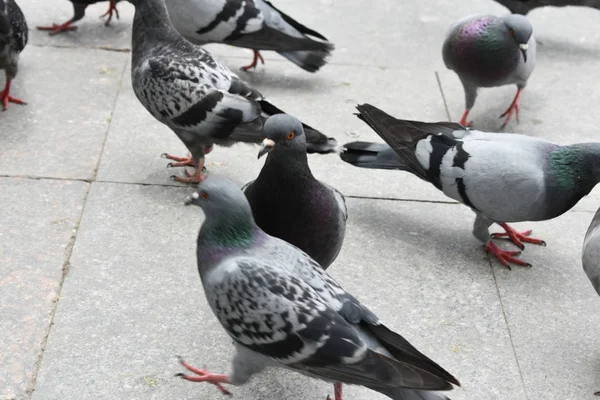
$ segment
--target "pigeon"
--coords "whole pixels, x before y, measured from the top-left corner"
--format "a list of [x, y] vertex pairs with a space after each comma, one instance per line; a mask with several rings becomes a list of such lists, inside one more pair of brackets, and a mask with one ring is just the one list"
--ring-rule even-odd
[[584, 270], [597, 293], [600, 295], [600, 209], [599, 209], [592, 220], [585, 237], [583, 246], [582, 257], [582, 261]]
[[323, 35], [299, 23], [276, 8], [268, 0], [165, 0], [173, 26], [187, 39], [193, 43], [200, 45], [213, 42], [253, 49], [254, 55], [252, 63], [241, 68], [246, 71], [257, 66], [258, 60], [265, 62], [258, 50], [268, 50], [275, 51], [308, 72], [316, 72], [323, 66], [334, 47]]
[[[53, 24], [50, 26], [38, 26], [37, 29], [40, 30], [49, 31], [49, 35], [55, 35], [64, 32], [77, 30], [78, 27], [73, 25], [76, 22], [82, 19], [85, 15], [85, 11], [88, 6], [106, 0], [70, 0], [73, 5], [74, 14], [72, 18], [64, 23], [60, 24]], [[119, 18], [119, 14], [116, 5], [120, 0], [109, 0], [109, 8], [107, 12], [100, 17], [102, 18], [108, 16], [105, 25], [109, 25], [114, 14], [118, 20]]]
[[[196, 166], [196, 172], [185, 177], [173, 177], [180, 182], [200, 182], [203, 178], [204, 156], [211, 151], [214, 143], [226, 146], [238, 142], [260, 143], [264, 137], [260, 128], [268, 116], [284, 112], [272, 104], [260, 93], [251, 87], [214, 58], [211, 53], [183, 38], [171, 25], [164, 0], [129, 0], [136, 8], [133, 27], [132, 50], [132, 83], [135, 94], [144, 107], [158, 120], [172, 129], [191, 152], [191, 157], [180, 157], [164, 154], [166, 158], [176, 161], [170, 167]], [[307, 152], [328, 153], [337, 150], [337, 141], [304, 124], [307, 140]]]
[[28, 41], [28, 26], [24, 15], [15, 0], [0, 0], [0, 69], [5, 70], [6, 80], [5, 87], [0, 93], [0, 100], [4, 110], [7, 110], [9, 102], [20, 104], [26, 104], [25, 102], [10, 95], [10, 91], [12, 80], [16, 77], [18, 70], [18, 63], [20, 54], [24, 49]]
[[181, 364], [196, 375], [177, 374], [182, 378], [194, 382], [207, 382], [217, 385], [222, 392], [230, 394], [223, 384], [242, 385], [266, 367], [282, 367], [335, 384], [335, 400], [342, 400], [342, 384], [362, 385], [396, 400], [449, 400], [446, 396], [432, 391], [451, 389], [460, 384], [456, 378], [417, 350], [405, 339], [385, 326], [374, 313], [347, 292], [308, 255], [296, 247], [261, 230], [254, 221], [250, 205], [239, 187], [226, 179], [210, 176], [198, 185], [197, 191], [186, 199], [186, 204], [201, 206], [206, 218], [198, 234], [197, 247], [198, 268], [207, 300], [213, 312], [234, 343], [236, 351], [231, 375], [216, 374], [195, 368], [181, 359]]
[[[571, 209], [580, 199], [588, 194], [600, 180], [600, 143], [583, 143], [561, 146], [539, 138], [516, 134], [502, 133], [490, 133], [470, 130], [459, 124], [447, 122], [430, 123], [397, 119], [369, 104], [358, 105], [358, 117], [370, 126], [399, 156], [401, 160], [397, 169], [404, 169], [431, 183], [449, 197], [470, 207], [476, 215], [473, 231], [474, 236], [485, 244], [485, 251], [495, 256], [502, 264], [510, 269], [509, 263], [524, 266], [532, 266], [516, 257], [519, 252], [501, 250], [491, 239], [496, 238], [508, 238], [523, 251], [523, 242], [545, 245], [544, 241], [530, 237], [532, 231], [518, 232], [507, 222], [548, 220], [559, 216]], [[495, 222], [507, 232], [490, 236], [488, 228]]]
[[385, 144], [360, 141], [345, 144], [341, 157], [344, 161], [361, 168], [396, 170], [407, 170], [405, 164], [397, 153], [389, 146]]
[[249, 183], [242, 188], [251, 206], [254, 218], [258, 226], [268, 234], [279, 238], [300, 248], [326, 269], [335, 260], [341, 249], [344, 238], [347, 216], [347, 209], [343, 195], [335, 189], [315, 179], [309, 167], [306, 152], [306, 139], [301, 122], [289, 115], [279, 114], [269, 118], [264, 125], [264, 131], [266, 135], [258, 154], [259, 158], [268, 153], [267, 159], [257, 179]]
[[571, 6], [585, 6], [598, 9], [600, 10], [600, 0], [494, 0], [508, 8], [512, 13], [517, 14], [526, 15], [532, 10], [536, 8], [548, 6], [558, 7]]
[[519, 122], [520, 102], [520, 97], [535, 66], [536, 54], [536, 44], [531, 23], [525, 16], [513, 14], [501, 17], [490, 15], [474, 15], [460, 20], [451, 26], [443, 45], [442, 53], [444, 62], [447, 68], [456, 72], [464, 88], [466, 103], [466, 109], [460, 121], [462, 125], [469, 126], [473, 122], [467, 120], [468, 114], [474, 105], [479, 87], [494, 87], [517, 84], [517, 92], [510, 106], [499, 118], [506, 117], [502, 127], [506, 127], [514, 112]]

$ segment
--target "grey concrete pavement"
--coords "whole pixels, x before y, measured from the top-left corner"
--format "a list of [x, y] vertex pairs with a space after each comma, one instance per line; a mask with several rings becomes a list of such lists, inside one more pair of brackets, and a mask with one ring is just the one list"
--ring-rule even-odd
[[[106, 11], [107, 2], [89, 8], [77, 31], [53, 37], [33, 29], [13, 92], [30, 103], [0, 114], [0, 395], [0, 399], [219, 399], [222, 395], [213, 386], [186, 382], [172, 376], [181, 370], [175, 356], [181, 355], [194, 364], [222, 373], [228, 371], [232, 345], [207, 306], [195, 265], [195, 239], [203, 218], [200, 209], [183, 207], [182, 200], [193, 189], [167, 179], [181, 170], [167, 168], [161, 152], [186, 153], [174, 134], [154, 120], [137, 101], [131, 89], [129, 59], [132, 5], [120, 3], [121, 18], [106, 28], [98, 17]], [[329, 272], [387, 323], [458, 378], [464, 387], [447, 394], [454, 400], [589, 399], [600, 387], [600, 301], [581, 269], [580, 252], [584, 233], [600, 202], [600, 187], [580, 202], [573, 210], [553, 221], [517, 224], [547, 241], [548, 247], [527, 246], [521, 257], [535, 265], [530, 270], [514, 267], [511, 272], [488, 258], [471, 234], [473, 212], [445, 197], [428, 184], [403, 172], [360, 170], [343, 163], [334, 155], [309, 157], [314, 174], [348, 195], [349, 218], [347, 237], [340, 256]], [[273, 53], [265, 52], [266, 65], [251, 73], [238, 73], [280, 107], [342, 142], [379, 138], [353, 115], [356, 103], [370, 102], [397, 116], [428, 121], [458, 119], [463, 111], [463, 94], [457, 77], [443, 67], [440, 52], [445, 30], [455, 19], [477, 12], [504, 13], [506, 9], [489, 0], [380, 1], [369, 4], [355, 0], [278, 0], [276, 5], [337, 44], [329, 65], [311, 75]], [[537, 68], [522, 98], [521, 124], [511, 123], [507, 129], [565, 143], [600, 140], [595, 109], [600, 105], [600, 83], [595, 79], [600, 50], [599, 11], [587, 9], [539, 9], [530, 14], [539, 40]], [[333, 391], [330, 385], [284, 371], [269, 371], [242, 387], [231, 388], [237, 398], [254, 400], [322, 398]], [[243, 183], [255, 177], [264, 162], [255, 160], [258, 148], [243, 144], [217, 149], [206, 158], [210, 172]], [[471, 115], [477, 128], [495, 130], [502, 124], [498, 117], [513, 99], [514, 87], [483, 90]], [[19, 0], [31, 27], [67, 20], [73, 12], [68, 1]], [[219, 45], [208, 46], [233, 71], [250, 60], [250, 51]], [[346, 400], [384, 399], [365, 389], [354, 387], [346, 389]]]

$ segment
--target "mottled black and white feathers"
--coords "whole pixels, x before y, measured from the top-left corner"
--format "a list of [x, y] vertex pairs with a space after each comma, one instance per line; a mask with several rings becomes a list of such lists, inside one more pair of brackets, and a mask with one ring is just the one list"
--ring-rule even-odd
[[23, 51], [28, 41], [28, 26], [24, 15], [17, 3], [13, 0], [0, 0], [0, 69], [5, 69], [8, 81], [15, 77], [18, 71], [18, 62], [20, 53]]
[[[269, 115], [283, 112], [267, 101], [259, 92], [249, 86], [215, 59], [209, 52], [181, 37], [170, 24], [166, 8], [162, 0], [132, 1], [136, 8], [133, 31], [132, 80], [134, 91], [139, 100], [154, 117], [174, 130], [196, 159], [204, 157], [205, 149], [213, 144], [228, 145], [235, 141], [260, 142], [263, 136], [260, 131], [263, 122]], [[304, 126], [309, 132], [310, 150], [317, 152], [329, 152], [334, 150], [337, 143], [314, 129]]]
[[600, 295], [600, 208], [593, 218], [586, 234], [584, 241], [582, 253], [582, 258], [583, 268], [585, 272], [597, 293]]
[[512, 13], [524, 15], [528, 14], [532, 9], [549, 6], [555, 7], [576, 6], [584, 6], [599, 9], [600, 11], [600, 0], [494, 0], [508, 8]]
[[[421, 390], [448, 390], [459, 381], [412, 346], [404, 339], [381, 324], [377, 317], [331, 278], [318, 263], [296, 247], [263, 232], [254, 222], [248, 202], [238, 187], [229, 181], [210, 176], [198, 186], [198, 190], [185, 202], [203, 207], [206, 218], [198, 237], [197, 254], [198, 266], [207, 299], [213, 311], [227, 332], [234, 340], [238, 349], [229, 383], [240, 385], [267, 365], [289, 368], [310, 376], [328, 381], [362, 385], [385, 394], [394, 399], [416, 399]], [[446, 400], [445, 396], [431, 393], [431, 398]]]
[[268, 152], [267, 160], [256, 180], [248, 183], [243, 189], [252, 209], [255, 220], [259, 227], [267, 233], [294, 245], [307, 253], [325, 269], [335, 260], [340, 251], [344, 240], [347, 216], [347, 209], [343, 195], [335, 189], [315, 179], [309, 167], [306, 152], [306, 139], [302, 125], [296, 118], [283, 114], [270, 117], [264, 125], [265, 138], [259, 156]]
[[309, 72], [315, 72], [326, 63], [326, 58], [333, 49], [333, 45], [321, 34], [304, 26], [279, 10], [266, 0], [165, 0], [171, 20], [175, 28], [187, 39], [196, 44], [221, 43], [258, 50], [270, 50], [275, 51]]
[[489, 238], [488, 227], [494, 222], [540, 221], [557, 217], [570, 209], [600, 181], [600, 143], [584, 143], [567, 146], [560, 146], [539, 138], [515, 134], [489, 133], [466, 129], [461, 125], [447, 122], [429, 123], [397, 119], [368, 104], [357, 106], [359, 118], [368, 124], [397, 153], [407, 170], [424, 180], [428, 181], [448, 196], [472, 208], [479, 215], [474, 234], [485, 243]]

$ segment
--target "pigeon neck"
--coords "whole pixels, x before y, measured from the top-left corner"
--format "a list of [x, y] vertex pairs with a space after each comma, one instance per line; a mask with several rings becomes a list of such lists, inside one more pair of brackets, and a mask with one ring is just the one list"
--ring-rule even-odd
[[277, 169], [277, 176], [285, 177], [287, 181], [291, 177], [307, 176], [312, 177], [311, 171], [308, 165], [308, 160], [305, 147], [301, 149], [292, 147], [279, 147], [272, 151], [267, 157], [264, 169]]
[[582, 143], [573, 145], [561, 147], [551, 154], [551, 165], [555, 178], [557, 184], [562, 190], [570, 192], [580, 198], [588, 194], [600, 180], [600, 143]]
[[238, 213], [232, 210], [212, 212], [206, 213], [206, 219], [199, 233], [198, 242], [199, 247], [203, 244], [208, 246], [208, 248], [236, 248], [241, 249], [250, 247], [255, 241], [258, 228], [253, 220], [249, 205], [247, 210], [240, 210]]
[[171, 38], [177, 38], [179, 35], [171, 25], [166, 6], [163, 0], [137, 0], [133, 26], [133, 48], [138, 48], [143, 44], [150, 42], [150, 38], [165, 40]]

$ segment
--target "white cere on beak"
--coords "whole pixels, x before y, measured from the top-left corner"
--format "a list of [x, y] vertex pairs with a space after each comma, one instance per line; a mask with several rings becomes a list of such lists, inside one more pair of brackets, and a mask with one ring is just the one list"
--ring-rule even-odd
[[197, 199], [195, 200], [199, 199], [200, 195], [196, 192], [195, 192], [194, 193], [193, 192], [191, 196], [193, 199]]
[[275, 142], [271, 139], [265, 138], [262, 143], [263, 146], [272, 147], [276, 146], [275, 145]]
[[520, 49], [525, 51], [528, 50], [528, 46], [529, 48], [528, 44], [519, 44], [519, 47]]

